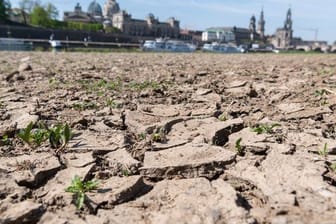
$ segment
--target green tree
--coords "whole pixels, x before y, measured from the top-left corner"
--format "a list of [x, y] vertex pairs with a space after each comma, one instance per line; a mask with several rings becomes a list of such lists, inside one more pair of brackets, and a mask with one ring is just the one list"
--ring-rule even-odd
[[9, 11], [11, 6], [10, 7], [10, 2], [7, 0], [0, 0], [0, 21], [6, 21], [4, 20], [8, 19], [9, 15]]
[[59, 12], [55, 5], [54, 5], [51, 3], [46, 3], [48, 4], [44, 7], [47, 12], [50, 19], [56, 20], [59, 14]]
[[36, 6], [40, 6], [41, 4], [39, 0], [21, 0], [19, 3], [20, 10], [24, 20], [24, 23], [27, 24], [28, 22], [27, 14], [31, 14], [33, 10]]
[[56, 19], [58, 16], [58, 11], [56, 7], [51, 3], [44, 5], [43, 6], [37, 3], [30, 14], [30, 21], [32, 25], [40, 26], [50, 28], [54, 28], [56, 25], [57, 27]]
[[40, 26], [45, 27], [49, 27], [51, 23], [51, 21], [49, 17], [48, 13], [44, 8], [40, 6], [35, 6], [30, 16], [30, 21], [32, 25]]

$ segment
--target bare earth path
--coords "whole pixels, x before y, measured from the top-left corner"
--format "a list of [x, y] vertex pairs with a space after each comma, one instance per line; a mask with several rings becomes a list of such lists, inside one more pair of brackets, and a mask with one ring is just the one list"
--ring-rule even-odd
[[[275, 224], [298, 223], [310, 223], [331, 224], [336, 222], [336, 55], [270, 55], [168, 54], [119, 53], [114, 54], [36, 53], [0, 53], [0, 223], [149, 223], [238, 223], [270, 223]], [[19, 130], [26, 127], [32, 120], [36, 124], [43, 121], [48, 127], [60, 123], [69, 123], [74, 134], [73, 138], [58, 157], [47, 141], [33, 150], [16, 137]], [[98, 189], [87, 193], [83, 210], [77, 210], [71, 193], [64, 192], [76, 174], [84, 180], [99, 179]], [[251, 129], [261, 125], [269, 129], [259, 134]]]

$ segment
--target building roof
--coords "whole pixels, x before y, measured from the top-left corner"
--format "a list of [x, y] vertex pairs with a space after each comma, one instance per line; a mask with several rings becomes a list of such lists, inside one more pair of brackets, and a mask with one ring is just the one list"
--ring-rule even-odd
[[103, 15], [102, 10], [102, 9], [99, 3], [98, 3], [94, 0], [95, 1], [91, 2], [88, 8], [88, 13], [94, 16], [101, 16]]
[[245, 28], [243, 28], [232, 26], [234, 27], [211, 27], [206, 29], [206, 31], [219, 32], [217, 31], [221, 32], [219, 31], [226, 32], [231, 31], [231, 32], [233, 31], [241, 33], [247, 32], [245, 33], [250, 33], [249, 29]]

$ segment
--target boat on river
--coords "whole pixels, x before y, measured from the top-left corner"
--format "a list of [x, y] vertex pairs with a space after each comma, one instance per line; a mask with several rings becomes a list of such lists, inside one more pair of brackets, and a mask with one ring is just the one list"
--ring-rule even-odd
[[142, 47], [143, 51], [156, 52], [193, 52], [196, 50], [196, 46], [192, 44], [177, 40], [168, 40], [159, 39], [155, 40], [146, 40]]
[[203, 51], [207, 52], [224, 53], [244, 53], [247, 51], [242, 47], [238, 47], [233, 45], [221, 43], [213, 43], [209, 44], [204, 44], [202, 48]]

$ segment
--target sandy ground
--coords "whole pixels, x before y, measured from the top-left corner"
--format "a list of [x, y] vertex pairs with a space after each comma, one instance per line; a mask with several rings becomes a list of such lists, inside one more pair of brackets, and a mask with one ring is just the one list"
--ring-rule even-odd
[[[87, 53], [16, 53], [0, 52], [0, 223], [147, 223], [238, 223], [270, 223], [274, 224], [299, 223], [314, 223], [327, 224], [336, 223], [336, 113], [336, 55], [253, 55], [116, 53], [112, 54]], [[50, 128], [58, 124], [69, 124], [74, 136], [64, 148], [52, 147], [47, 139], [39, 146], [23, 142], [18, 135], [30, 122], [34, 123], [32, 134], [41, 128], [41, 123]], [[97, 189], [87, 192], [82, 210], [75, 207], [76, 196], [65, 191], [77, 174], [83, 181], [99, 180]]]

